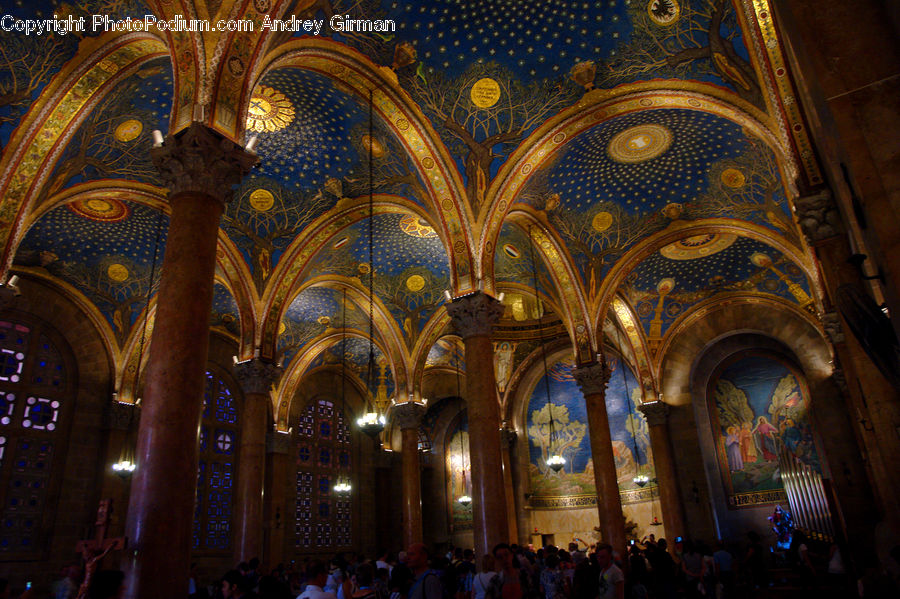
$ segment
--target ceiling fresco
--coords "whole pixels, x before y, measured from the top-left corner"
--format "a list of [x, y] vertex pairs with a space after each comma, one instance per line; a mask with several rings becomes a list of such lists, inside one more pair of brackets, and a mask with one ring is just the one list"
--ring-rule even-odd
[[[5, 146], [11, 133], [47, 84], [75, 54], [82, 38], [101, 35], [102, 29], [95, 30], [88, 26], [83, 32], [75, 31], [63, 34], [25, 35], [4, 35], [4, 50], [0, 55], [0, 147]], [[19, 19], [52, 19], [55, 15], [62, 20], [71, 15], [76, 19], [83, 16], [89, 19], [92, 14], [105, 14], [115, 19], [130, 15], [142, 16], [151, 12], [141, 0], [85, 0], [77, 2], [68, 2], [56, 0], [17, 0], [3, 3], [3, 13]]]
[[[592, 308], [614, 266], [628, 260], [619, 296], [632, 305], [651, 346], [692, 306], [730, 291], [775, 296], [809, 309], [816, 286], [806, 276], [781, 173], [792, 171], [779, 161], [790, 151], [777, 146], [780, 114], [766, 115], [760, 79], [752, 69], [771, 49], [745, 45], [766, 41], [743, 35], [738, 12], [749, 8], [729, 0], [333, 0], [295, 3], [290, 12], [326, 20], [332, 15], [395, 20], [398, 29], [391, 33], [332, 32], [326, 25], [321, 36], [309, 36], [293, 65], [258, 74], [246, 116], [247, 138], [256, 135], [260, 163], [237, 188], [220, 224], [247, 264], [229, 271], [229, 286], [256, 290], [240, 303], [256, 301], [265, 322], [249, 322], [222, 277], [216, 285], [210, 323], [241, 342], [240, 354], [250, 356], [263, 338], [263, 354], [295, 366], [312, 339], [342, 328], [341, 285], [355, 287], [355, 300], [347, 300], [347, 329], [365, 336], [369, 329], [367, 307], [360, 297], [371, 281], [376, 296], [396, 323], [399, 336], [382, 331], [378, 359], [384, 363], [383, 351], [409, 365], [452, 368], [460, 342], [436, 327], [446, 291], [464, 293], [478, 284], [505, 292], [503, 320], [497, 325], [498, 380], [502, 396], [514, 389], [518, 369], [538, 347], [537, 320], [540, 315], [550, 343], [567, 343], [582, 305]], [[65, 150], [40, 172], [37, 151], [5, 151], [24, 115], [58, 73], [57, 82], [80, 66], [74, 58], [83, 37], [4, 35], [4, 52], [0, 53], [0, 142], [10, 163], [0, 171], [0, 222], [8, 228], [17, 216], [77, 184], [161, 183], [149, 156], [153, 130], [168, 131], [176, 92], [170, 58], [152, 58], [94, 99], [80, 83], [67, 92], [80, 100], [61, 107], [93, 105], [73, 132], [63, 130], [66, 120], [49, 111], [45, 121], [29, 116], [47, 140], [33, 142], [47, 155], [51, 141], [66, 140]], [[120, 345], [132, 331], [148, 293], [158, 213], [121, 195], [102, 196], [58, 207], [39, 218], [22, 238], [13, 264], [21, 272], [56, 278], [78, 289], [107, 320]], [[559, 142], [543, 164], [517, 181], [526, 181], [518, 193], [496, 193], [514, 178], [503, 164], [548, 147], [540, 137], [551, 120], [554, 126], [605, 98], [654, 89], [654, 103], [617, 106], [590, 127]], [[12, 2], [4, 11], [31, 18], [53, 14], [142, 15], [151, 12], [142, 1]], [[123, 68], [174, 43], [181, 67], [190, 37], [136, 45], [95, 68]], [[537, 258], [537, 289], [547, 304], [534, 300], [528, 222], [561, 243], [552, 263]], [[688, 233], [646, 257], [629, 255], [638, 243], [671, 227], [710, 223], [703, 235]], [[371, 78], [361, 52], [375, 64], [378, 80], [395, 87], [370, 122], [367, 100], [357, 95]], [[368, 359], [368, 344], [357, 337], [348, 338], [348, 367], [363, 373]], [[367, 218], [360, 218], [369, 189], [379, 196], [373, 221], [374, 264], [370, 264]], [[371, 393], [393, 393], [394, 377], [386, 365], [381, 390], [377, 379], [369, 384]], [[341, 363], [333, 344], [307, 368]], [[718, 101], [745, 126], [706, 111]], [[280, 52], [291, 35], [273, 35], [266, 51]], [[315, 223], [326, 223], [309, 246], [299, 242]], [[327, 219], [363, 201], [354, 217]], [[430, 346], [411, 356], [427, 327]], [[117, 35], [82, 43], [82, 54]], [[34, 196], [25, 198], [32, 180], [45, 181]], [[729, 223], [740, 224], [754, 239], [729, 231]], [[680, 109], [665, 103], [691, 93]], [[95, 87], [109, 78], [87, 77]]]
[[779, 251], [757, 240], [728, 233], [718, 233], [693, 236], [668, 245], [641, 262], [627, 277], [620, 289], [634, 307], [652, 349], [657, 344], [671, 324], [694, 305], [721, 293], [734, 292], [775, 295], [806, 308], [812, 307], [810, 285], [802, 269]]
[[[444, 291], [450, 287], [449, 260], [440, 238], [427, 222], [413, 214], [388, 214], [374, 216], [373, 233], [374, 278], [373, 290], [395, 318], [405, 337], [408, 347], [412, 348], [422, 327], [445, 300]], [[311, 276], [330, 275], [358, 277], [364, 286], [368, 286], [370, 273], [368, 241], [369, 220], [365, 219], [336, 235], [334, 243], [322, 250], [313, 260]]]
[[152, 143], [152, 130], [167, 131], [172, 91], [172, 74], [169, 59], [161, 58], [147, 62], [133, 75], [118, 83], [87, 116], [60, 157], [42, 192], [44, 198], [52, 197], [56, 193], [75, 184], [100, 179], [129, 179], [159, 185], [158, 173], [152, 163], [148, 150]]
[[761, 225], [795, 240], [795, 228], [787, 211], [783, 188], [774, 154], [757, 138], [751, 137], [737, 124], [709, 113], [671, 108], [631, 114], [609, 120], [577, 138], [550, 164], [532, 178], [518, 200], [546, 213], [550, 224], [558, 231], [583, 274], [588, 292], [592, 294], [613, 263], [637, 242], [675, 222], [717, 217], [737, 218]]
[[154, 287], [158, 284], [159, 270], [164, 252], [168, 218], [157, 210], [131, 201], [95, 198], [59, 206], [40, 218], [30, 229], [19, 247], [15, 260], [16, 265], [36, 268], [71, 285], [91, 300], [112, 327], [121, 346], [146, 305], [154, 254], [158, 250], [158, 259]]

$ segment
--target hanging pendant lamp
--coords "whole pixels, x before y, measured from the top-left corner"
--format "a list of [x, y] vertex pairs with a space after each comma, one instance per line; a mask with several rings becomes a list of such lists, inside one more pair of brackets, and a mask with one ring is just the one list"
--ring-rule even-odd
[[[466, 508], [472, 503], [472, 498], [468, 495], [466, 487], [466, 474], [469, 468], [466, 463], [467, 452], [464, 451], [462, 435], [462, 429], [459, 436], [459, 451], [464, 487], [464, 493], [456, 500]], [[456, 352], [455, 359], [455, 368], [457, 392], [457, 396], [462, 400], [461, 393], [460, 375], [459, 362], [459, 356]], [[457, 346], [454, 341], [454, 353]]]
[[632, 480], [637, 485], [642, 488], [650, 482], [650, 477], [640, 470], [639, 457], [639, 451], [636, 438], [636, 433], [634, 429], [636, 418], [633, 408], [631, 396], [628, 390], [627, 378], [625, 374], [625, 370], [626, 366], [623, 348], [621, 341], [621, 336], [618, 328], [616, 328], [616, 334], [620, 359], [620, 368], [622, 376], [623, 388], [625, 392], [625, 400], [628, 406], [629, 416], [632, 423], [632, 429], [631, 433], [636, 473]]
[[374, 291], [373, 286], [375, 274], [374, 253], [373, 249], [374, 223], [373, 179], [374, 175], [373, 152], [374, 141], [373, 122], [373, 89], [369, 89], [369, 96], [368, 149], [369, 180], [368, 185], [368, 231], [369, 279], [368, 289], [369, 299], [368, 311], [369, 321], [369, 347], [366, 382], [367, 400], [367, 411], [357, 419], [357, 424], [362, 431], [373, 438], [377, 436], [384, 430], [386, 423], [385, 415], [379, 413], [375, 404], [370, 398], [375, 376], [374, 337]]
[[[341, 393], [340, 414], [344, 414], [345, 400], [346, 362], [346, 287], [342, 291], [342, 314], [341, 361]], [[349, 475], [345, 478], [342, 474], [339, 473], [337, 483], [333, 488], [334, 492], [340, 496], [345, 497], [349, 495], [352, 490], [352, 487]]]
[[552, 413], [552, 406], [549, 383], [549, 374], [544, 336], [542, 316], [543, 311], [539, 304], [537, 277], [537, 271], [532, 232], [532, 226], [528, 225], [529, 244], [532, 267], [533, 291], [537, 308], [539, 332], [544, 374], [545, 389], [550, 431], [548, 450], [549, 456], [546, 462], [548, 467], [557, 473], [565, 467], [566, 461], [564, 457], [553, 452], [553, 445], [555, 437], [555, 425]]
[[[136, 460], [135, 456], [136, 434], [134, 427], [134, 415], [137, 408], [137, 400], [131, 406], [126, 434], [118, 460], [110, 467], [118, 476], [124, 479], [128, 479], [136, 469]], [[137, 364], [138, 381], [139, 383], [140, 371], [145, 347], [145, 343], [149, 318], [149, 310], [156, 272], [160, 242], [161, 240], [163, 212], [159, 211], [157, 217], [156, 236], [144, 312]]]

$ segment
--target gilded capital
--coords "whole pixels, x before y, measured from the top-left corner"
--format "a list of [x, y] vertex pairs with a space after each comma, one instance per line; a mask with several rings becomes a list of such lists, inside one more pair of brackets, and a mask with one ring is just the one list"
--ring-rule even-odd
[[233, 366], [234, 373], [244, 393], [249, 394], [259, 394], [268, 395], [271, 388], [278, 380], [282, 373], [283, 369], [276, 364], [262, 360], [258, 358], [253, 359], [237, 363]]
[[794, 199], [795, 213], [803, 233], [811, 243], [819, 242], [839, 235], [842, 230], [842, 223], [840, 215], [832, 197], [830, 190], [824, 189], [819, 193]]
[[599, 361], [576, 367], [573, 371], [573, 375], [582, 392], [585, 397], [598, 396], [605, 397], [605, 391], [611, 375], [604, 358]]
[[401, 429], [418, 428], [426, 411], [425, 405], [421, 403], [413, 401], [395, 404], [391, 408], [389, 415], [392, 423]]
[[649, 426], [654, 426], [665, 425], [669, 411], [669, 405], [662, 401], [653, 401], [640, 404], [637, 408], [645, 417]]
[[490, 336], [493, 326], [503, 314], [504, 308], [498, 300], [480, 291], [475, 293], [454, 299], [451, 303], [446, 304], [447, 313], [451, 317], [454, 328], [464, 340], [470, 337], [479, 336]]
[[151, 158], [171, 196], [187, 192], [204, 194], [225, 202], [230, 201], [232, 189], [258, 161], [258, 157], [210, 128], [193, 122], [188, 128], [168, 137], [162, 145], [151, 149]]

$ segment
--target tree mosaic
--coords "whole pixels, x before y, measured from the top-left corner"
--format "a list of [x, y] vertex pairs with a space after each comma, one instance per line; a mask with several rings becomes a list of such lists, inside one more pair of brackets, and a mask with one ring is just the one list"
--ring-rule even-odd
[[454, 422], [454, 427], [448, 434], [444, 453], [446, 465], [448, 511], [450, 512], [451, 531], [457, 532], [472, 529], [473, 524], [471, 504], [464, 505], [458, 501], [461, 496], [472, 496], [471, 465], [471, 460], [469, 452], [469, 440], [467, 415], [464, 410]]
[[772, 357], [754, 354], [740, 357], [724, 367], [710, 382], [708, 397], [713, 433], [716, 444], [721, 474], [730, 505], [750, 505], [772, 502], [782, 495], [771, 492], [783, 490], [779, 472], [779, 457], [784, 451], [818, 472], [822, 472], [808, 415], [809, 400], [803, 379], [788, 365]]
[[104, 179], [131, 179], [153, 184], [158, 184], [158, 174], [150, 159], [149, 150], [152, 144], [152, 130], [167, 130], [172, 84], [171, 67], [166, 59], [158, 59], [148, 63], [133, 75], [112, 88], [80, 126], [64, 151], [42, 192], [42, 198], [49, 198], [59, 191], [76, 183]]
[[634, 0], [626, 3], [632, 26], [631, 34], [619, 44], [601, 72], [600, 81], [605, 86], [649, 78], [686, 78], [725, 84], [745, 100], [762, 108], [763, 100], [760, 85], [744, 45], [736, 12], [730, 0]]
[[[556, 498], [596, 494], [586, 404], [572, 374], [575, 362], [571, 358], [556, 362], [550, 367], [548, 376], [538, 380], [532, 391], [526, 407], [526, 426], [530, 454], [529, 475], [532, 494], [539, 497]], [[643, 415], [634, 408], [641, 402], [641, 389], [629, 367], [625, 371], [628, 393], [621, 374], [619, 358], [611, 357], [608, 362], [612, 372], [606, 394], [606, 402], [620, 492], [639, 488], [632, 480], [637, 473], [648, 474], [652, 479], [653, 465], [647, 425]], [[546, 465], [547, 458], [554, 453], [565, 457], [566, 465], [556, 473]], [[550, 401], [548, 405], [545, 385], [549, 383]], [[550, 418], [552, 414], [554, 434], [550, 435]]]

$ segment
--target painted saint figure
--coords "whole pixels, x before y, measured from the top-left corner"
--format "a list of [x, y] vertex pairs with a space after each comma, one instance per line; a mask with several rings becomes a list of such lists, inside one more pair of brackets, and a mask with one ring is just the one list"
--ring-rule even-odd
[[739, 432], [740, 438], [740, 444], [741, 456], [744, 463], [753, 463], [757, 461], [758, 455], [753, 438], [750, 422], [744, 422]]
[[734, 472], [742, 470], [744, 465], [741, 454], [740, 443], [740, 437], [735, 426], [729, 426], [727, 429], [727, 434], [725, 438], [726, 453], [730, 471]]
[[762, 451], [764, 460], [772, 462], [777, 460], [777, 443], [774, 434], [778, 432], [777, 428], [768, 422], [766, 416], [759, 416], [756, 427], [753, 429], [753, 433], [758, 441], [757, 446]]

